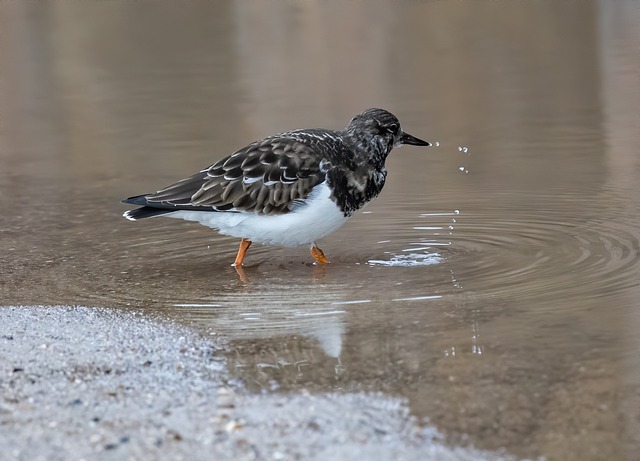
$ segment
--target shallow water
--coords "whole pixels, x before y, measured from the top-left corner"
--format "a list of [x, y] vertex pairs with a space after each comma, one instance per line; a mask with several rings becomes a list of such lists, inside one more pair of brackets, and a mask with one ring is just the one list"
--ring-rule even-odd
[[[0, 304], [78, 304], [142, 308], [178, 319], [228, 340], [229, 372], [252, 391], [381, 391], [409, 398], [411, 412], [436, 426], [454, 444], [468, 444], [525, 457], [616, 459], [640, 457], [640, 340], [640, 204], [640, 131], [640, 11], [635, 2], [405, 2], [400, 6], [354, 2], [342, 6], [308, 2], [277, 3], [191, 2], [178, 6], [120, 2], [8, 3], [0, 27], [1, 146], [0, 206], [5, 210], [0, 228]], [[251, 248], [241, 274], [230, 267], [238, 242], [195, 224], [160, 219], [134, 223], [123, 220], [121, 198], [158, 189], [199, 169], [257, 138], [286, 129], [319, 126], [339, 129], [363, 107], [381, 106], [397, 114], [407, 132], [440, 144], [431, 148], [402, 147], [388, 159], [389, 179], [382, 195], [321, 245], [332, 262], [327, 268], [311, 265], [307, 249]]]

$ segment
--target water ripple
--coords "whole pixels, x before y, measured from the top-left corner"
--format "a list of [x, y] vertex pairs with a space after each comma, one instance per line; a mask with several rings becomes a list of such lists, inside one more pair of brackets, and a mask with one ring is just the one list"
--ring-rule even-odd
[[560, 221], [540, 216], [538, 220], [504, 219], [494, 216], [489, 219], [484, 215], [482, 224], [477, 216], [469, 216], [467, 221], [457, 227], [452, 239], [454, 252], [450, 256], [456, 259], [457, 275], [459, 279], [467, 281], [467, 288], [471, 287], [489, 294], [505, 292], [518, 296], [547, 295], [558, 297], [569, 297], [576, 294], [597, 296], [607, 294], [638, 284], [638, 266], [639, 256], [637, 231], [619, 222], [603, 221], [577, 222], [567, 219]]

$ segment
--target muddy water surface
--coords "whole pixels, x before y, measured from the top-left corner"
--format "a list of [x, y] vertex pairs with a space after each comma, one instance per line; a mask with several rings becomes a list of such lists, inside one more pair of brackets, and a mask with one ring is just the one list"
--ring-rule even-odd
[[[639, 117], [640, 93], [640, 11], [634, 2], [406, 2], [399, 6], [354, 2], [344, 5], [309, 2], [152, 4], [133, 2], [8, 3], [2, 6], [0, 82], [3, 109], [0, 115], [1, 304], [72, 304], [139, 309], [173, 318], [226, 340], [229, 372], [241, 385], [257, 392], [379, 391], [408, 398], [412, 414], [437, 427], [452, 444], [469, 444], [522, 457], [546, 456], [551, 459], [632, 459], [640, 457], [640, 255]], [[440, 144], [427, 150], [405, 146], [388, 159], [389, 178], [383, 195], [320, 244], [333, 263], [324, 268], [311, 265], [307, 249], [251, 248], [242, 274], [230, 267], [238, 242], [195, 224], [160, 219], [134, 223], [123, 220], [121, 198], [154, 190], [188, 175], [257, 138], [286, 129], [318, 126], [340, 129], [355, 113], [374, 105], [394, 111], [408, 132]]]

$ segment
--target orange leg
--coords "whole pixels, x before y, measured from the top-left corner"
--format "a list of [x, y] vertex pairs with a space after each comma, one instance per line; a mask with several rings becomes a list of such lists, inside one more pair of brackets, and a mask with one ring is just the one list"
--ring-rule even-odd
[[252, 243], [249, 239], [242, 238], [238, 251], [237, 255], [233, 264], [233, 266], [241, 266], [243, 263], [244, 258], [248, 249]]
[[311, 248], [310, 251], [311, 256], [314, 258], [317, 263], [321, 264], [325, 264], [329, 263], [329, 261], [326, 257], [321, 249], [314, 243]]

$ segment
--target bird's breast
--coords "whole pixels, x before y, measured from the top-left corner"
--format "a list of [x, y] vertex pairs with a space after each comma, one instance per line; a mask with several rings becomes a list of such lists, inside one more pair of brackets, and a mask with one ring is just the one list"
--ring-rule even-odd
[[386, 179], [386, 170], [357, 169], [354, 171], [341, 171], [336, 169], [328, 173], [328, 180], [332, 190], [331, 198], [342, 212], [346, 216], [350, 216], [380, 194]]

